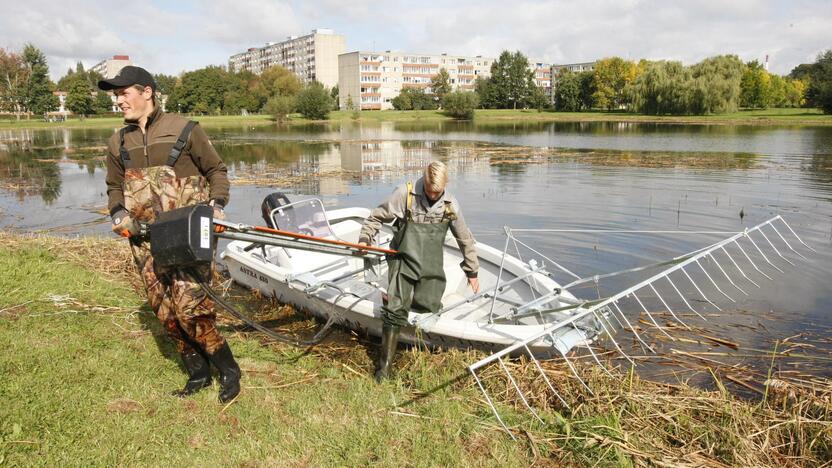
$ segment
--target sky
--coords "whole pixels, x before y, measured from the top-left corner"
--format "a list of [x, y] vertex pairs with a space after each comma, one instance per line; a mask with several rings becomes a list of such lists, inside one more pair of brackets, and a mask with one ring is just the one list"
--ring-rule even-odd
[[614, 55], [629, 59], [678, 60], [690, 65], [712, 55], [735, 54], [745, 61], [769, 59], [769, 71], [786, 75], [796, 64], [813, 62], [819, 53], [832, 47], [832, 0], [763, 1], [753, 0], [649, 1], [645, 0], [515, 1], [498, 0], [412, 1], [326, 0], [202, 0], [111, 2], [97, 0], [61, 2], [40, 0], [0, 0], [0, 47], [17, 52], [29, 41], [46, 53], [52, 77], [57, 80], [80, 60], [87, 68], [113, 55], [129, 55], [134, 63], [154, 72], [174, 75], [211, 65], [226, 65], [230, 55], [284, 39], [290, 35], [304, 35], [317, 28], [328, 28], [346, 37], [347, 50], [394, 50], [418, 53], [441, 53], [497, 57], [502, 50], [521, 50], [531, 61], [560, 64], [590, 61]]

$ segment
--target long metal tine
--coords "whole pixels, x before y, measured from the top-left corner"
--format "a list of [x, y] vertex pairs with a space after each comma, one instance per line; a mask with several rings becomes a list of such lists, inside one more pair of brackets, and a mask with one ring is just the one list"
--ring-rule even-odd
[[701, 264], [698, 259], [695, 262], [705, 274], [706, 276], [711, 282], [717, 290], [718, 291], [731, 301], [736, 303], [736, 301], [721, 290], [718, 285], [713, 279], [707, 271]]
[[789, 260], [782, 255], [782, 254], [776, 247], [769, 239], [761, 227], [758, 231], [764, 238], [778, 255], [781, 258], [791, 265], [795, 266], [794, 265], [794, 263]]
[[780, 220], [800, 243], [809, 249], [813, 252], [817, 251], [804, 242], [790, 226], [782, 217], [778, 215], [776, 218]]
[[484, 388], [482, 384], [475, 371], [469, 368], [469, 370], [475, 379], [478, 386], [485, 397], [493, 413], [504, 429], [510, 436], [515, 442], [517, 440], [510, 430], [508, 428], [500, 416], [490, 397]]
[[697, 291], [705, 300], [719, 311], [722, 311], [722, 309], [708, 298], [695, 282], [689, 274], [684, 268], [680, 268], [680, 269], [688, 279]]
[[737, 289], [742, 293], [747, 296], [749, 294], [739, 287], [727, 273], [716, 258], [710, 252], [707, 256], [711, 258], [712, 260], [717, 266], [729, 282]]
[[776, 227], [772, 223], [768, 225], [777, 233], [777, 234], [790, 250], [805, 260], [809, 260], [806, 257], [792, 247], [789, 243], [782, 235]]
[[769, 260], [768, 258], [760, 248], [751, 236], [749, 231], [745, 236], [752, 244], [761, 255], [767, 263], [780, 272], [783, 273], [783, 270]]
[[634, 366], [636, 365], [634, 361], [621, 349], [617, 342], [608, 328], [605, 322], [607, 319], [603, 317], [603, 314], [600, 314], [595, 311], [592, 313], [601, 325], [604, 331], [608, 336], [617, 350], [622, 355]]
[[539, 361], [535, 358], [533, 354], [526, 344], [524, 346], [525, 350], [535, 364], [536, 367], [546, 383], [550, 389], [560, 401], [567, 409], [571, 409], [566, 401], [557, 391], [552, 384], [545, 372], [540, 365]]
[[621, 310], [617, 304], [617, 301], [612, 303], [612, 304], [627, 324], [632, 332], [636, 337], [643, 347], [644, 347], [652, 353], [655, 353], [655, 350], [644, 341], [639, 334], [635, 329], [635, 328], [629, 321]]
[[668, 274], [666, 277], [665, 277], [674, 289], [685, 304], [690, 310], [696, 314], [701, 318], [707, 322], [707, 319], [699, 313], [696, 309], [691, 306], [685, 297], [677, 287]]
[[577, 279], [581, 279], [581, 277], [568, 269], [561, 265], [557, 262], [538, 251], [515, 237], [514, 240], [516, 242], [530, 250], [533, 253], [537, 255], [541, 258], [549, 262], [556, 267], [565, 273]]
[[733, 258], [724, 246], [722, 246], [721, 249], [728, 257], [735, 266], [735, 267], [741, 274], [745, 279], [752, 283], [755, 287], [761, 288], [761, 286], [746, 275], [746, 274], [739, 265]]
[[690, 330], [692, 328], [679, 318], [666, 302], [653, 285], [652, 282], [649, 286], [656, 295], [661, 302], [674, 318], [685, 327]]
[[[537, 285], [538, 287], [537, 281], [535, 275], [531, 275], [531, 284], [529, 284], [529, 288], [532, 295], [532, 299], [536, 299], [537, 295], [536, 290]], [[525, 263], [522, 258], [517, 239], [513, 234], [512, 239], [514, 243], [515, 251], [516, 251], [517, 259]]]
[[752, 266], [757, 271], [761, 274], [768, 279], [773, 281], [773, 279], [764, 272], [757, 267], [757, 266], [747, 253], [739, 242], [739, 238], [735, 244], [740, 250], [744, 255]]
[[[613, 317], [618, 325], [619, 330], [620, 329], [625, 329], [624, 325], [615, 313], [614, 314], [610, 308], [610, 312], [609, 315]], [[609, 322], [611, 328], [615, 328], [609, 319], [606, 320]]]
[[[560, 350], [559, 346], [554, 346], [560, 353], [564, 360], [567, 364], [573, 374], [579, 381], [582, 385], [588, 391], [594, 396], [594, 394], [591, 389], [578, 374], [576, 369], [567, 356], [566, 352]], [[550, 331], [549, 336], [552, 338], [553, 342], [557, 342], [562, 343], [559, 338], [556, 338]]]
[[[508, 250], [509, 242], [511, 238], [511, 233], [510, 228], [506, 226], [504, 228], [506, 235], [506, 241], [501, 259], [500, 264], [498, 275], [496, 283], [498, 286], [500, 283], [502, 274], [504, 267], [504, 263], [505, 259], [508, 254]], [[489, 323], [493, 323], [493, 311], [496, 303], [496, 299], [497, 293], [492, 298], [489, 313]]]
[[[596, 363], [608, 376], [613, 377], [609, 371], [601, 362], [592, 348], [591, 343], [588, 343], [586, 347], [589, 352]], [[583, 335], [585, 341], [587, 338], [586, 334], [575, 326], [575, 324], [572, 324], [574, 329]]]
[[675, 338], [666, 332], [656, 321], [652, 315], [644, 305], [635, 293], [636, 292], [632, 292], [631, 294], [639, 304], [650, 319], [659, 330], [660, 331], [672, 340], [675, 341]]
[[539, 422], [545, 425], [545, 423], [539, 416], [535, 410], [531, 407], [526, 399], [524, 394], [519, 387], [511, 374], [506, 367], [501, 356], [498, 360], [500, 366], [506, 374], [518, 394], [525, 405], [533, 415], [537, 418]]

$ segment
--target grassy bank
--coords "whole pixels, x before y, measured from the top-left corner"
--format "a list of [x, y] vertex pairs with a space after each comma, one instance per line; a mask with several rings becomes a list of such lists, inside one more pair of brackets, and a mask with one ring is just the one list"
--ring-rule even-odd
[[[227, 408], [216, 403], [216, 385], [191, 399], [179, 400], [167, 395], [184, 382], [181, 364], [142, 298], [125, 244], [114, 240], [52, 238], [0, 233], [0, 342], [5, 345], [0, 358], [0, 465], [200, 465], [363, 466], [369, 464], [431, 466], [625, 465], [662, 464], [771, 466], [789, 464], [816, 466], [832, 458], [832, 426], [828, 396], [785, 396], [760, 404], [739, 401], [719, 386], [712, 392], [642, 381], [636, 375], [607, 376], [588, 367], [584, 372], [596, 392], [589, 395], [558, 365], [546, 366], [553, 383], [572, 405], [568, 409], [544, 393], [532, 367], [520, 362], [508, 364], [529, 377], [519, 381], [538, 407], [547, 427], [533, 422], [496, 369], [484, 380], [498, 398], [503, 415], [519, 442], [514, 442], [500, 430], [472, 380], [450, 381], [481, 353], [402, 351], [397, 367], [397, 379], [377, 386], [369, 377], [376, 346], [346, 332], [309, 351], [267, 342], [226, 319], [221, 322], [243, 369], [243, 394]], [[258, 318], [306, 332], [315, 324], [285, 307], [261, 309]]]
[[[832, 115], [825, 115], [815, 109], [787, 109], [746, 110], [728, 114], [705, 116], [651, 116], [618, 112], [560, 112], [528, 110], [476, 110], [475, 120], [485, 122], [621, 122], [644, 123], [724, 125], [832, 125]], [[39, 119], [23, 120], [18, 121], [5, 119], [0, 121], [0, 129], [49, 128], [108, 128], [121, 126], [122, 122], [120, 118], [90, 118], [83, 120], [73, 118], [63, 122], [45, 122]], [[361, 111], [358, 121], [367, 123], [382, 122], [436, 122], [454, 120], [439, 111], [428, 110], [412, 111]], [[249, 116], [194, 116], [203, 126], [244, 126], [277, 125], [271, 117], [266, 115], [251, 115]], [[335, 111], [330, 114], [329, 122], [351, 122], [356, 120], [352, 111]], [[294, 114], [284, 125], [306, 124], [316, 122], [302, 118], [299, 114]]]

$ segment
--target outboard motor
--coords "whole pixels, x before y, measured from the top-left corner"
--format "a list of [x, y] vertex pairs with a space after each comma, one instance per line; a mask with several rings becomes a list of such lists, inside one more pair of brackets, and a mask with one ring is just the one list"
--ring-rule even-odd
[[288, 197], [283, 192], [275, 192], [266, 196], [263, 201], [261, 207], [262, 216], [267, 226], [273, 229], [280, 229], [280, 228], [272, 217], [271, 214], [274, 209], [290, 204]]

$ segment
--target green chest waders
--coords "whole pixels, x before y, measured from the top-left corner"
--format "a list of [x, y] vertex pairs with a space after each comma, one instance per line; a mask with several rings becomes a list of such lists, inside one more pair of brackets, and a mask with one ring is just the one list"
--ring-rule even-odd
[[411, 200], [411, 184], [408, 182], [408, 199], [405, 219], [399, 223], [391, 243], [391, 248], [398, 251], [398, 255], [388, 258], [388, 302], [382, 309], [384, 323], [396, 326], [406, 326], [409, 310], [421, 313], [433, 313], [441, 309], [441, 299], [444, 293], [446, 282], [443, 265], [445, 237], [449, 227], [451, 217], [445, 216], [439, 223], [420, 223], [413, 221], [410, 208]]

